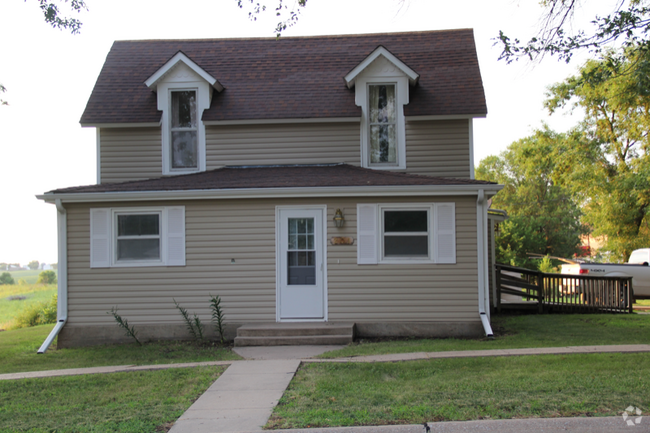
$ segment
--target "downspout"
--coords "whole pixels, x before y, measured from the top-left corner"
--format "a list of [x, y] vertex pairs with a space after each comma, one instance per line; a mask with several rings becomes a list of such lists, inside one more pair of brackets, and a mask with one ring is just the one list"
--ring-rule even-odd
[[479, 314], [485, 333], [488, 338], [493, 338], [493, 332], [491, 328], [488, 314], [486, 312], [486, 305], [489, 300], [487, 296], [486, 284], [487, 280], [487, 247], [486, 243], [487, 225], [487, 217], [485, 193], [482, 189], [478, 191], [477, 206], [477, 244], [478, 286], [479, 308]]
[[67, 225], [67, 215], [66, 210], [62, 205], [60, 199], [56, 199], [55, 203], [57, 211], [57, 226], [58, 248], [58, 286], [57, 323], [44, 342], [38, 350], [37, 354], [44, 354], [67, 321]]

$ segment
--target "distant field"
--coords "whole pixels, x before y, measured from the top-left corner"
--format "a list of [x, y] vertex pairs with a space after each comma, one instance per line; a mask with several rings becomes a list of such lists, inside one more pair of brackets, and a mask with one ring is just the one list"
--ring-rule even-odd
[[[57, 284], [49, 285], [35, 284], [17, 285], [0, 285], [0, 329], [6, 329], [6, 327], [22, 310], [32, 304], [50, 300], [57, 291]], [[36, 271], [18, 271], [21, 272], [38, 272]]]
[[[17, 285], [20, 279], [24, 279], [27, 284], [36, 284], [39, 275], [42, 270], [22, 270], [18, 271], [8, 271], [14, 279]], [[0, 271], [2, 273], [7, 271]], [[57, 273], [56, 269], [54, 272]]]

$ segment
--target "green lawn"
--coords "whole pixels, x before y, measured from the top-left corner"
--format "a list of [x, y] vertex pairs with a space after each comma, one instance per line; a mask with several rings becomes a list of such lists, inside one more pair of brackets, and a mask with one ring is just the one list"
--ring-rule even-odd
[[164, 342], [148, 343], [140, 347], [135, 343], [119, 345], [109, 345], [57, 350], [54, 344], [44, 355], [36, 353], [54, 325], [43, 325], [35, 327], [0, 332], [0, 373], [5, 373], [100, 366], [125, 365], [143, 365], [223, 360], [242, 359], [228, 348], [223, 348], [215, 346], [198, 346], [189, 342]]
[[164, 370], [48, 378], [4, 381], [0, 382], [0, 428], [1, 432], [18, 431], [43, 432], [129, 432], [135, 433], [165, 431], [219, 377], [226, 367], [202, 367]]
[[582, 355], [438, 359], [392, 363], [306, 364], [299, 370], [270, 419], [267, 428], [295, 428], [362, 425], [411, 424], [434, 421], [579, 416], [617, 416], [631, 404], [647, 412], [650, 407], [650, 354], [580, 354]]
[[[51, 285], [33, 284], [25, 285], [0, 285], [0, 330], [7, 329], [14, 318], [24, 309], [33, 304], [48, 301], [57, 293], [57, 285]], [[33, 271], [20, 271], [23, 272], [35, 272]]]
[[650, 314], [593, 315], [548, 315], [496, 316], [492, 317], [492, 324], [496, 339], [408, 339], [380, 342], [359, 340], [353, 344], [343, 349], [325, 353], [320, 357], [328, 358], [383, 354], [418, 352], [428, 352], [462, 350], [480, 350], [514, 348], [574, 346], [585, 345], [638, 344], [650, 344]]

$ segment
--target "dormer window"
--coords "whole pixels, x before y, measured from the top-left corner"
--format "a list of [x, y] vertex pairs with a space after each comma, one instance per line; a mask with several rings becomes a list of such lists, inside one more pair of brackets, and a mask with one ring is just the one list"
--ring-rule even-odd
[[196, 90], [171, 91], [171, 128], [170, 132], [171, 140], [171, 170], [177, 170], [198, 169], [198, 138], [197, 105]]
[[409, 102], [409, 87], [417, 84], [419, 75], [381, 45], [347, 74], [345, 80], [349, 88], [355, 87], [355, 104], [362, 108], [360, 143], [361, 147], [361, 166], [374, 169], [406, 169], [406, 140], [404, 108]]
[[180, 51], [145, 81], [146, 85], [157, 93], [158, 110], [162, 111], [161, 131], [162, 139], [162, 173], [166, 175], [206, 171], [206, 147], [205, 126], [201, 119], [204, 111], [209, 108], [214, 90], [221, 92], [224, 88], [218, 81]]
[[369, 85], [368, 93], [369, 99], [368, 116], [369, 114], [369, 130], [370, 164], [389, 164], [396, 165], [398, 160], [397, 155], [397, 123], [395, 89], [395, 85], [389, 84], [384, 84], [380, 85]]

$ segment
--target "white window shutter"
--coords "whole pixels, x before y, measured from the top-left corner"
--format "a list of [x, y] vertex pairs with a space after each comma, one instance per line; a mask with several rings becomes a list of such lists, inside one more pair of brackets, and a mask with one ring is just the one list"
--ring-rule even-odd
[[434, 227], [435, 263], [456, 264], [456, 244], [455, 221], [455, 203], [436, 203], [435, 208]]
[[110, 253], [111, 213], [110, 209], [106, 208], [91, 208], [90, 213], [90, 268], [105, 268], [110, 267]]
[[378, 260], [378, 227], [377, 204], [357, 204], [357, 262], [359, 264], [377, 264]]
[[170, 207], [165, 209], [166, 213], [166, 223], [167, 227], [166, 234], [166, 244], [167, 260], [166, 264], [169, 266], [185, 266], [185, 218], [184, 207]]

